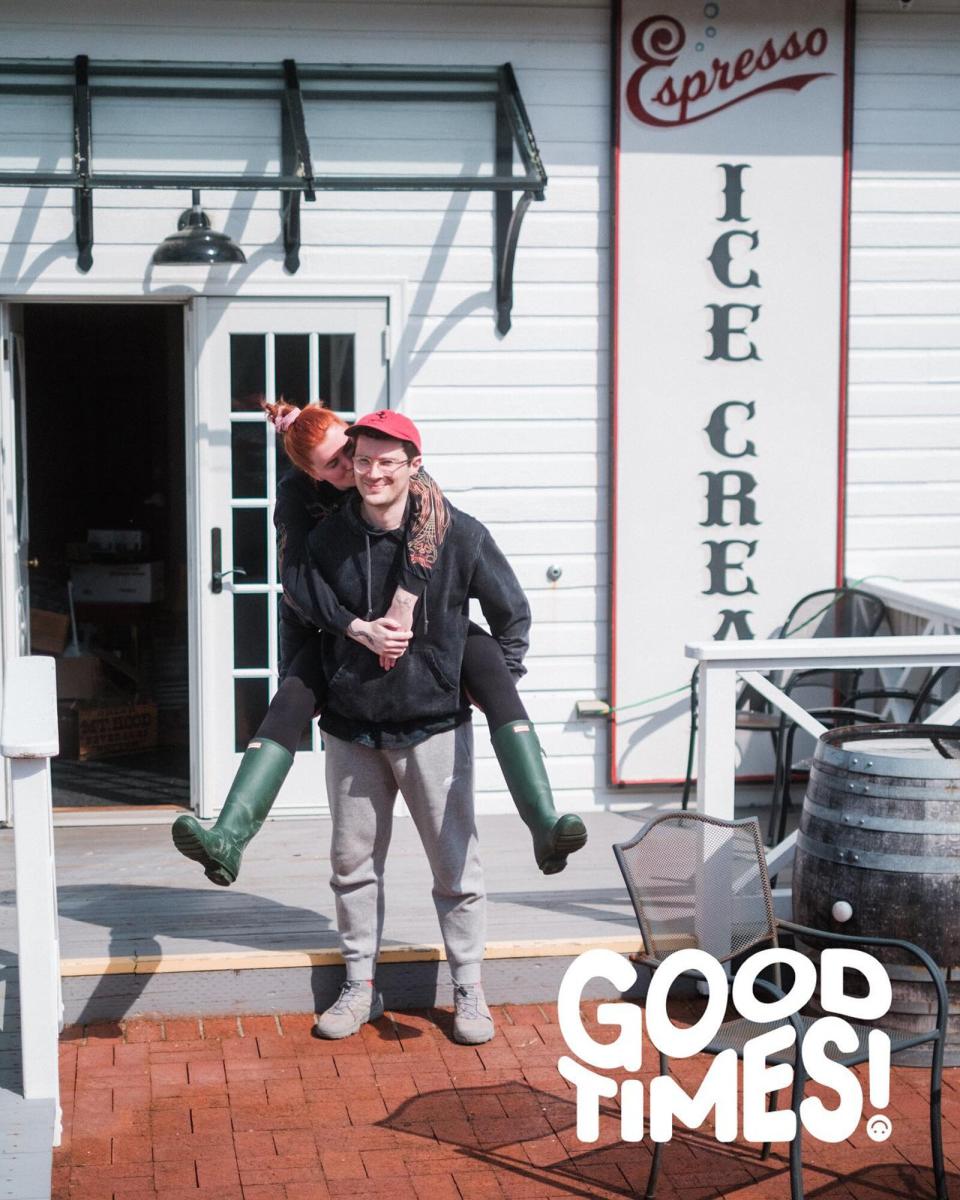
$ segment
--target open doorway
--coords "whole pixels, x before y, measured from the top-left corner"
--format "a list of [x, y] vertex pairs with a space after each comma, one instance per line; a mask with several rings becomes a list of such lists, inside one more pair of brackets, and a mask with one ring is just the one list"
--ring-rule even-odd
[[183, 308], [174, 305], [28, 304], [21, 309], [22, 351], [19, 372], [21, 446], [25, 441], [28, 547], [21, 560], [27, 564], [32, 653], [53, 654], [57, 660], [57, 692], [61, 753], [52, 763], [53, 801], [57, 809], [103, 807], [122, 809], [160, 805], [190, 806], [190, 790]]

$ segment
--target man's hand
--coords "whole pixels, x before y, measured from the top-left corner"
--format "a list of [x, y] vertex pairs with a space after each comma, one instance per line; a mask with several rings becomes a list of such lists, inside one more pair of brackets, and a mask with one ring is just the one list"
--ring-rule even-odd
[[376, 654], [381, 658], [381, 666], [383, 657], [389, 657], [394, 662], [403, 654], [412, 635], [408, 630], [402, 628], [398, 622], [388, 617], [382, 617], [369, 622], [356, 618], [347, 629], [347, 635]]
[[[418, 598], [413, 594], [398, 586], [384, 619], [394, 621], [400, 629], [412, 632], [414, 611]], [[387, 653], [380, 653], [380, 667], [386, 671], [390, 669], [398, 662], [399, 655], [394, 655]]]

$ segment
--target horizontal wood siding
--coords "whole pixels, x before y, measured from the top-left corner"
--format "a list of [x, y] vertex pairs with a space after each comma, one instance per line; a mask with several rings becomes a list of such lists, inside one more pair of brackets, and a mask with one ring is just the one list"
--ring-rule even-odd
[[[401, 65], [513, 65], [550, 178], [545, 202], [530, 206], [516, 256], [514, 327], [505, 339], [495, 333], [493, 200], [489, 194], [322, 193], [303, 209], [302, 267], [295, 280], [330, 295], [342, 280], [405, 280], [407, 320], [392, 327], [393, 361], [406, 386], [401, 405], [423, 428], [428, 466], [455, 503], [489, 524], [528, 592], [535, 619], [524, 694], [548, 753], [559, 808], [587, 808], [607, 802], [605, 726], [575, 719], [576, 700], [607, 693], [607, 500], [608, 488], [610, 11], [606, 0], [526, 0], [520, 3], [432, 0], [335, 3], [330, 0], [105, 0], [81, 5], [54, 0], [37, 9], [8, 10], [3, 17], [4, 57], [207, 60], [387, 63]], [[161, 105], [97, 104], [94, 113], [94, 169], [277, 172], [279, 115], [271, 103], [170, 101]], [[477, 173], [492, 169], [492, 106], [323, 105], [307, 111], [314, 163], [318, 171]], [[72, 199], [68, 190], [0, 189], [0, 286], [7, 292], [75, 286]], [[96, 192], [94, 266], [88, 277], [91, 294], [109, 295], [117, 283], [155, 289], [167, 281], [148, 268], [151, 251], [173, 229], [188, 194], [132, 191]], [[214, 225], [244, 245], [254, 283], [286, 291], [276, 193], [207, 192], [202, 199]], [[72, 155], [70, 99], [0, 106], [0, 168], [68, 169]], [[478, 724], [479, 808], [493, 812], [510, 806], [481, 718]], [[563, 571], [556, 583], [546, 577], [553, 564]]]
[[955, 581], [960, 575], [960, 0], [916, 0], [905, 13], [894, 0], [867, 0], [858, 4], [857, 18], [852, 218], [847, 544], [846, 571], [852, 580], [884, 575], [911, 581]]

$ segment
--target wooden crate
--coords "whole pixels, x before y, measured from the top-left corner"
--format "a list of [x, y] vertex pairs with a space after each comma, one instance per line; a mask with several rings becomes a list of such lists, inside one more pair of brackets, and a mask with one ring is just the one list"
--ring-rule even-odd
[[158, 743], [158, 707], [152, 703], [125, 703], [108, 705], [75, 701], [58, 705], [58, 711], [61, 757], [78, 761], [85, 761], [154, 748]]

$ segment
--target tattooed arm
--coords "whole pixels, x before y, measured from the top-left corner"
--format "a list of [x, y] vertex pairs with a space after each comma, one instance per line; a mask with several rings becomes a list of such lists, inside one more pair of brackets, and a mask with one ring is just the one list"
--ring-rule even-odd
[[[385, 618], [395, 621], [401, 630], [412, 631], [416, 606], [426, 587], [441, 550], [449, 525], [449, 513], [446, 501], [439, 487], [429, 474], [422, 469], [410, 480], [411, 511], [407, 526], [404, 562], [399, 583]], [[387, 654], [380, 656], [382, 668], [389, 669], [397, 660]]]

